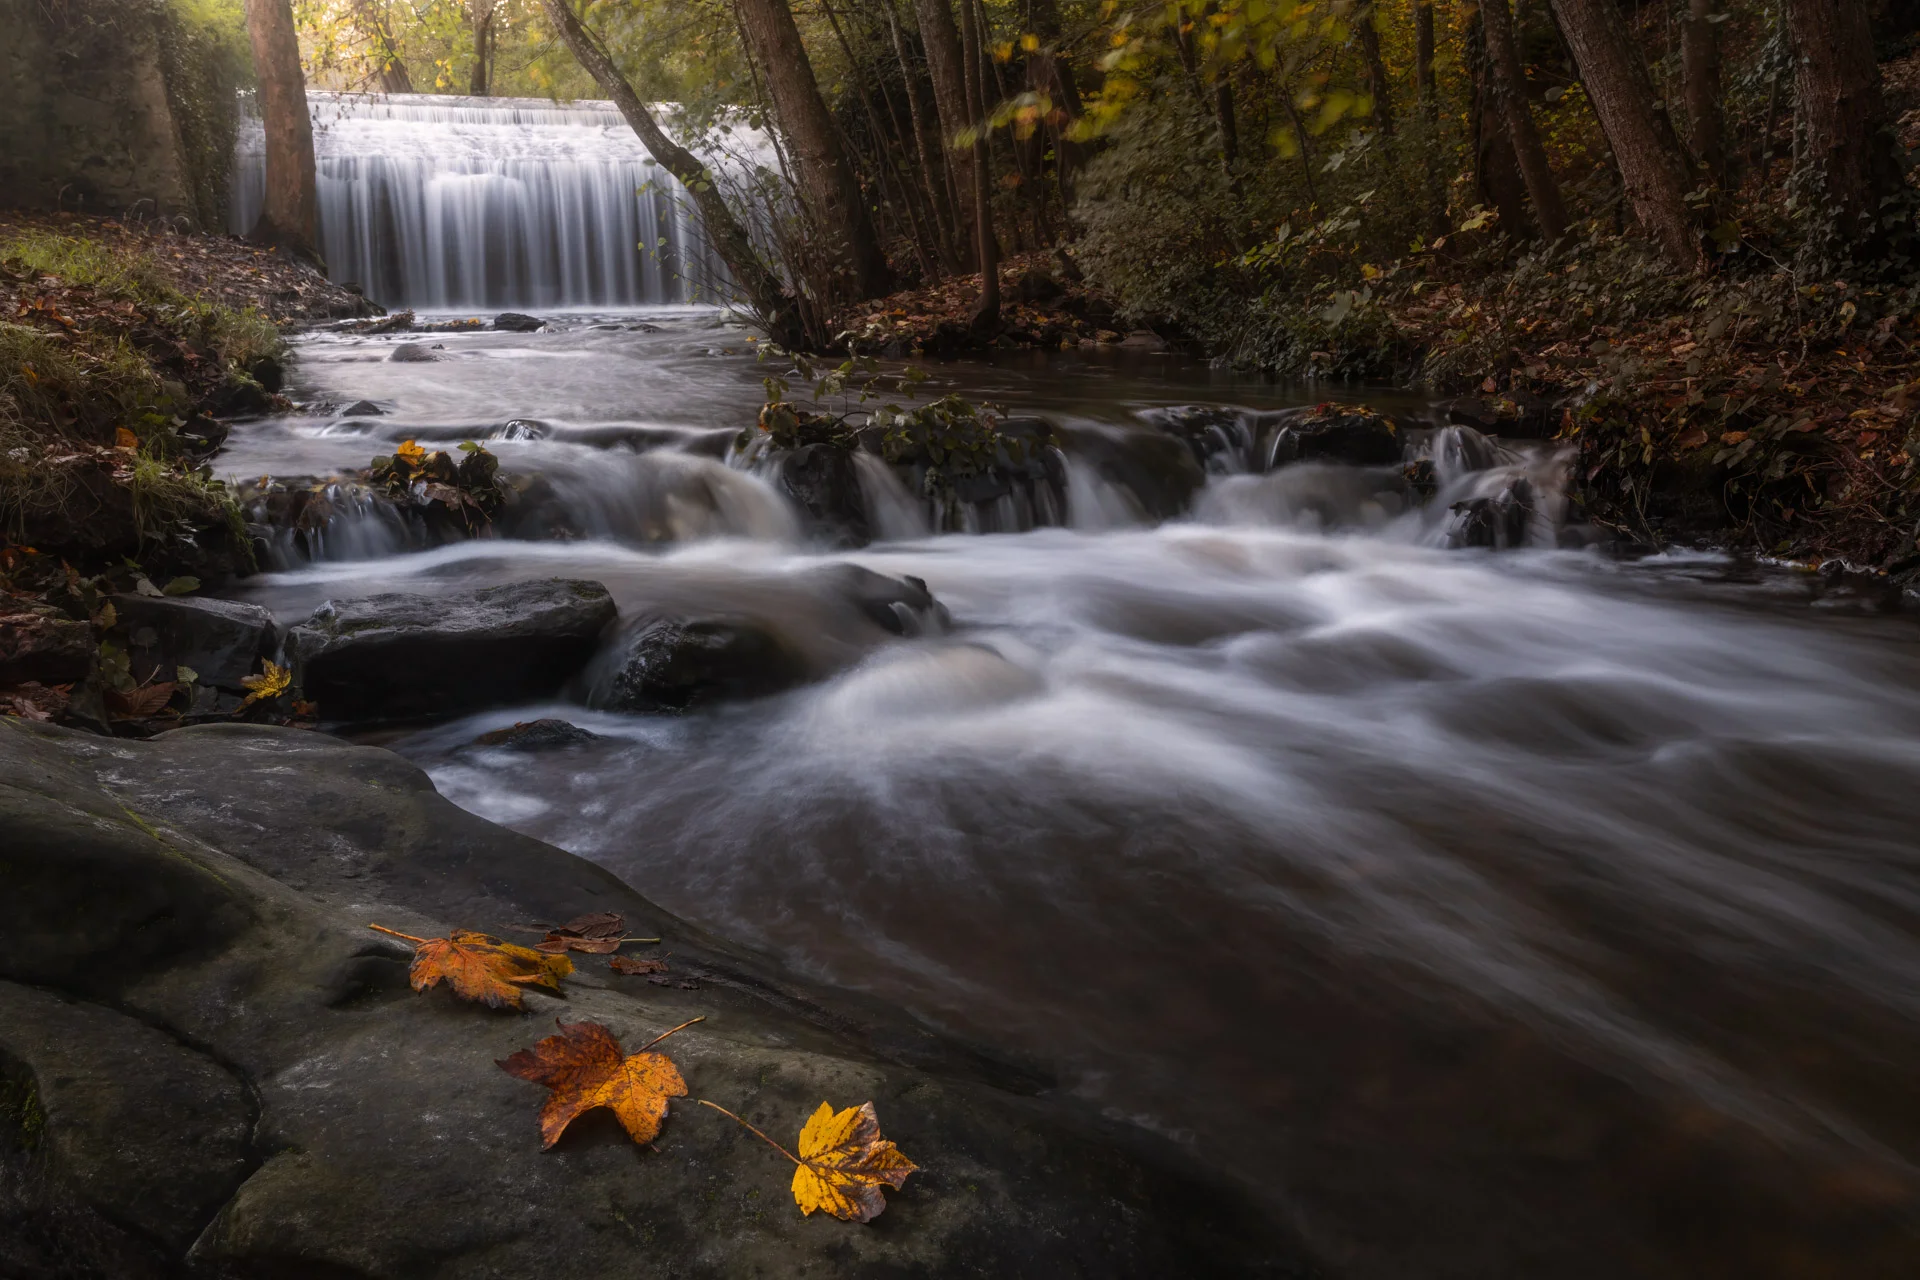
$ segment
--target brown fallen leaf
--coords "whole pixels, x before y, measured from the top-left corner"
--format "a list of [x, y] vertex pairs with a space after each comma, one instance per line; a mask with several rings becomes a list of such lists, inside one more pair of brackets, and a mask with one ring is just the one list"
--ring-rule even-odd
[[162, 682], [125, 691], [109, 689], [105, 694], [105, 702], [115, 719], [142, 719], [157, 715], [166, 708], [176, 689], [175, 682]]
[[804, 1216], [819, 1210], [846, 1221], [869, 1222], [886, 1208], [882, 1185], [901, 1188], [907, 1176], [919, 1168], [890, 1141], [883, 1138], [872, 1102], [837, 1112], [824, 1100], [800, 1131], [797, 1156], [727, 1109], [702, 1099], [700, 1104], [722, 1112], [779, 1151], [796, 1165], [791, 1191]]
[[616, 913], [601, 912], [587, 914], [548, 930], [545, 938], [534, 946], [543, 952], [562, 953], [571, 950], [591, 954], [610, 954], [627, 942], [658, 942], [659, 938], [626, 937], [623, 917]]
[[610, 1030], [599, 1023], [557, 1023], [561, 1032], [496, 1063], [512, 1076], [545, 1086], [552, 1091], [540, 1113], [543, 1150], [552, 1147], [575, 1117], [601, 1106], [612, 1110], [635, 1142], [648, 1144], [658, 1135], [671, 1097], [686, 1096], [687, 1088], [678, 1068], [664, 1055], [645, 1051], [673, 1033], [704, 1018], [695, 1018], [656, 1037], [639, 1051], [627, 1056]]
[[668, 968], [665, 957], [655, 958], [642, 958], [614, 955], [609, 959], [609, 967], [615, 972], [626, 975], [641, 975], [665, 973]]
[[416, 953], [408, 976], [415, 992], [430, 989], [444, 979], [458, 997], [498, 1008], [523, 1009], [523, 987], [531, 985], [559, 992], [559, 980], [574, 970], [571, 961], [564, 956], [547, 955], [472, 931], [455, 930], [445, 939], [422, 939], [370, 923], [369, 928], [415, 943]]

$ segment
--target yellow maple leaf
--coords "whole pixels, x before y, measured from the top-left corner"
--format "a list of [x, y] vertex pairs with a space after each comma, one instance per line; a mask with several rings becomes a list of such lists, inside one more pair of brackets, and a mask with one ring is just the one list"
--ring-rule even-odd
[[243, 678], [240, 683], [250, 691], [241, 705], [241, 710], [257, 701], [275, 698], [287, 690], [291, 683], [290, 669], [281, 667], [270, 660], [263, 660], [262, 672], [257, 675]]
[[397, 446], [394, 455], [397, 460], [403, 461], [411, 467], [416, 467], [420, 465], [427, 452], [425, 448], [412, 439], [407, 439]]
[[552, 1090], [539, 1116], [543, 1148], [552, 1148], [574, 1118], [599, 1106], [612, 1110], [634, 1141], [644, 1144], [654, 1141], [667, 1114], [669, 1098], [687, 1095], [686, 1085], [677, 1067], [665, 1055], [645, 1051], [668, 1035], [704, 1019], [696, 1018], [659, 1036], [632, 1055], [625, 1054], [609, 1028], [597, 1023], [557, 1023], [561, 1032], [496, 1063], [510, 1074]]
[[701, 1104], [725, 1114], [786, 1156], [796, 1166], [791, 1186], [794, 1197], [804, 1216], [820, 1210], [842, 1220], [866, 1223], [885, 1210], [883, 1186], [902, 1187], [907, 1176], [919, 1167], [882, 1135], [872, 1102], [838, 1111], [824, 1100], [802, 1128], [798, 1155], [788, 1151], [760, 1130], [724, 1108], [702, 1099]]
[[134, 432], [122, 426], [115, 429], [115, 447], [130, 450], [136, 450], [139, 445], [139, 439]]
[[415, 991], [425, 991], [445, 980], [457, 996], [494, 1007], [519, 1009], [524, 1007], [522, 988], [530, 985], [560, 991], [559, 980], [574, 971], [570, 960], [563, 955], [548, 955], [473, 931], [453, 930], [448, 938], [423, 939], [372, 924], [368, 927], [415, 944], [415, 956], [409, 972], [410, 984]]

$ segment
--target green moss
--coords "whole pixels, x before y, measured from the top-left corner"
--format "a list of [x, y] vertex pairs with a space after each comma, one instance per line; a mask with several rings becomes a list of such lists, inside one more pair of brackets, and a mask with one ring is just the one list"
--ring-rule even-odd
[[198, 218], [203, 228], [214, 232], [225, 225], [232, 160], [238, 124], [237, 91], [249, 82], [250, 61], [241, 0], [170, 0], [158, 26], [163, 72], [171, 111], [180, 134]]
[[21, 1147], [30, 1152], [37, 1149], [44, 1136], [47, 1121], [44, 1109], [39, 1099], [36, 1082], [29, 1076], [22, 1078], [10, 1078], [0, 1075], [0, 1121], [17, 1134]]

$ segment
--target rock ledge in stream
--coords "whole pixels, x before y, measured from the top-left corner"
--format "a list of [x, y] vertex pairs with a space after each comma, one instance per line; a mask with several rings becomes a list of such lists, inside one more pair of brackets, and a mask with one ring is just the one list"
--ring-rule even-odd
[[[1038, 1081], [949, 1044], [853, 997], [818, 998], [767, 979], [739, 952], [656, 908], [599, 867], [456, 809], [401, 757], [310, 733], [237, 725], [184, 729], [141, 744], [0, 722], [0, 933], [0, 1085], [0, 1270], [30, 1275], [391, 1280], [590, 1275], [606, 1280], [764, 1276], [1266, 1276], [1310, 1274], [1294, 1241], [1162, 1138], [1105, 1121], [1071, 1099], [1033, 1097]], [[699, 1015], [669, 1046], [695, 1097], [713, 1097], [761, 1127], [790, 1135], [820, 1101], [874, 1102], [888, 1135], [922, 1166], [870, 1228], [802, 1216], [789, 1199], [787, 1164], [727, 1120], [680, 1100], [652, 1148], [634, 1146], [602, 1112], [579, 1120], [552, 1151], [541, 1151], [537, 1119], [544, 1093], [493, 1065], [552, 1031], [554, 1016], [605, 1023], [630, 1046]], [[698, 991], [629, 982], [590, 962], [568, 980], [566, 1000], [533, 994], [522, 1017], [407, 989], [408, 949], [367, 931], [369, 919], [418, 935], [570, 918], [590, 910], [620, 911], [637, 933], [663, 937]]]
[[593, 581], [557, 579], [501, 585], [442, 595], [394, 593], [326, 603], [288, 634], [284, 647], [296, 684], [329, 721], [402, 718], [450, 714], [551, 696], [588, 662], [618, 610], [605, 587]]

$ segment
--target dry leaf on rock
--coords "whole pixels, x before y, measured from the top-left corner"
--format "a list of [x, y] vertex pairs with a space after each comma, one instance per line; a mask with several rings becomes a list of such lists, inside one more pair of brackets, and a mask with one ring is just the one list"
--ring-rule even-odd
[[545, 938], [535, 945], [541, 951], [558, 953], [573, 950], [594, 954], [607, 954], [615, 951], [624, 939], [624, 918], [616, 913], [600, 912], [587, 914], [549, 930]]
[[902, 1187], [907, 1176], [919, 1168], [890, 1141], [883, 1138], [872, 1102], [837, 1112], [824, 1100], [800, 1132], [798, 1157], [730, 1111], [703, 1099], [700, 1104], [722, 1112], [775, 1148], [796, 1165], [791, 1191], [804, 1216], [819, 1210], [846, 1221], [869, 1222], [886, 1208], [882, 1186]]
[[262, 672], [258, 675], [243, 678], [240, 683], [250, 691], [241, 704], [241, 710], [257, 701], [272, 699], [285, 692], [291, 685], [291, 669], [281, 667], [269, 660], [263, 660]]
[[536, 986], [559, 992], [559, 980], [574, 970], [567, 957], [548, 955], [476, 932], [456, 929], [445, 939], [422, 939], [370, 924], [373, 929], [416, 944], [416, 953], [408, 976], [413, 990], [425, 991], [445, 980], [459, 998], [487, 1004], [492, 1008], [524, 1008], [523, 987]]
[[[645, 1144], [656, 1138], [667, 1112], [669, 1098], [687, 1095], [686, 1083], [675, 1065], [663, 1054], [642, 1051], [627, 1056], [610, 1030], [602, 1024], [587, 1022], [570, 1024], [558, 1023], [560, 1033], [496, 1063], [511, 1075], [545, 1086], [552, 1091], [540, 1113], [542, 1148], [551, 1148], [575, 1117], [598, 1107], [611, 1108], [634, 1141]], [[648, 1043], [649, 1047], [682, 1027], [677, 1027]]]
[[666, 957], [654, 958], [640, 958], [615, 955], [609, 959], [609, 967], [615, 972], [626, 975], [644, 975], [665, 973], [668, 969]]
[[155, 716], [165, 709], [176, 689], [175, 682], [160, 682], [154, 684], [125, 691], [110, 689], [104, 695], [109, 710], [116, 719], [139, 719]]

